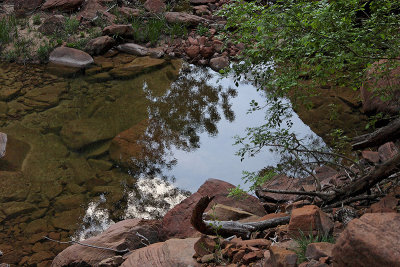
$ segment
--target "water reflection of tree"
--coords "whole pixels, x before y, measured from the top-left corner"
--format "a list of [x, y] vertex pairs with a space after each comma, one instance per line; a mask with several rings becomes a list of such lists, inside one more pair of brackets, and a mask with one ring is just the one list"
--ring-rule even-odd
[[163, 168], [170, 168], [177, 163], [170, 151], [174, 147], [186, 151], [190, 151], [200, 147], [200, 134], [206, 132], [213, 137], [218, 134], [217, 124], [221, 119], [222, 113], [226, 120], [232, 122], [235, 117], [234, 113], [231, 108], [230, 99], [236, 96], [236, 90], [218, 85], [214, 82], [208, 82], [214, 76], [206, 69], [188, 65], [182, 68], [180, 76], [171, 86], [163, 96], [154, 96], [151, 89], [144, 85], [144, 90], [150, 102], [148, 109], [149, 118], [146, 131], [138, 141], [141, 148], [141, 157], [132, 157], [135, 174], [139, 173], [152, 176], [161, 174]]

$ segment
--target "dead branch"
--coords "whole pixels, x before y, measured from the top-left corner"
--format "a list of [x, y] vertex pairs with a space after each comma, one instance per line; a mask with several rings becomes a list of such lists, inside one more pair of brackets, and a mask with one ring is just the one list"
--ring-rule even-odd
[[329, 193], [317, 191], [318, 192], [300, 191], [296, 191], [278, 190], [271, 189], [265, 188], [260, 189], [264, 192], [272, 193], [285, 194], [303, 195], [310, 196], [316, 196], [321, 198], [322, 199], [326, 199], [334, 194], [335, 193]]
[[203, 221], [202, 215], [210, 202], [212, 201], [213, 197], [204, 196], [200, 199], [196, 205], [193, 211], [191, 219], [191, 223], [196, 230], [204, 234], [213, 235], [217, 234], [226, 237], [234, 235], [249, 239], [251, 232], [262, 230], [268, 228], [274, 227], [279, 225], [288, 223], [291, 217], [289, 216], [278, 218], [257, 222], [243, 223], [232, 221]]
[[352, 149], [355, 150], [363, 149], [365, 148], [378, 146], [390, 141], [397, 139], [400, 133], [400, 117], [399, 119], [394, 120], [387, 125], [371, 133], [358, 136], [353, 138], [352, 143]]
[[380, 195], [363, 195], [355, 197], [350, 198], [345, 200], [334, 203], [328, 206], [323, 207], [323, 210], [326, 211], [331, 210], [336, 207], [338, 207], [352, 203], [357, 201], [368, 200], [375, 200], [379, 198], [379, 197], [383, 197], [383, 194], [378, 194]]
[[77, 244], [83, 246], [99, 249], [112, 251], [118, 254], [118, 255], [122, 255], [128, 253], [129, 251], [129, 249], [122, 250], [118, 250], [110, 248], [97, 246], [83, 243], [76, 241], [60, 241], [52, 239], [46, 236], [43, 236], [43, 238], [53, 242], [56, 242], [60, 244]]

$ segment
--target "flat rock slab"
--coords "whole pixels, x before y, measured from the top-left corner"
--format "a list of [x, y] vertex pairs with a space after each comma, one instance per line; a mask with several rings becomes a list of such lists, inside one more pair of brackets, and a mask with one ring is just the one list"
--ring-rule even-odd
[[125, 53], [132, 54], [138, 56], [145, 56], [149, 54], [149, 49], [145, 47], [132, 43], [126, 43], [118, 46], [117, 47], [118, 50]]
[[94, 61], [92, 57], [88, 54], [87, 53], [77, 49], [65, 47], [59, 47], [55, 49], [50, 53], [49, 62], [58, 65], [69, 67], [80, 68], [84, 68], [94, 63]]
[[131, 62], [120, 67], [119, 67], [113, 69], [109, 72], [113, 77], [122, 78], [130, 78], [144, 72], [149, 72], [156, 69], [163, 67], [165, 65], [166, 61], [162, 59], [159, 59], [147, 57], [140, 57], [135, 59]]
[[360, 219], [355, 219], [350, 222], [338, 239], [333, 249], [333, 254], [334, 266], [341, 267], [353, 267], [382, 266], [400, 266], [400, 214], [396, 213], [368, 213], [363, 215]]
[[198, 238], [188, 238], [186, 239], [171, 239], [161, 243], [157, 243], [144, 248], [139, 249], [132, 252], [121, 266], [122, 267], [166, 267], [187, 266], [197, 267], [201, 265], [196, 262], [193, 256], [195, 254], [194, 245], [197, 242]]
[[172, 23], [182, 23], [192, 25], [196, 25], [208, 21], [201, 17], [182, 12], [166, 12], [165, 15], [167, 22]]
[[55, 9], [66, 11], [72, 11], [76, 9], [80, 6], [81, 6], [84, 1], [85, 0], [48, 0], [43, 4], [42, 9], [42, 10]]

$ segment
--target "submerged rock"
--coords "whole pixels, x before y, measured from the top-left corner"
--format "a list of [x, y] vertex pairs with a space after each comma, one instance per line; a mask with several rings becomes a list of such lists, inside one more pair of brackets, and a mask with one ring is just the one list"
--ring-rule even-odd
[[73, 48], [63, 47], [58, 47], [51, 52], [49, 58], [49, 62], [55, 64], [70, 67], [80, 68], [84, 68], [94, 63], [93, 59], [90, 55], [85, 52]]
[[133, 61], [129, 63], [113, 69], [109, 72], [111, 76], [121, 78], [130, 78], [144, 72], [149, 72], [156, 69], [163, 67], [165, 65], [166, 61], [162, 59], [159, 59], [147, 57], [140, 57], [133, 60]]

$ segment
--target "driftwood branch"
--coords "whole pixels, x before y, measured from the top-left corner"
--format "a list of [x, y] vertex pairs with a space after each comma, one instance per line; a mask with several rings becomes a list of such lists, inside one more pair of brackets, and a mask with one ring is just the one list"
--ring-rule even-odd
[[122, 255], [128, 253], [130, 249], [120, 250], [110, 248], [97, 246], [83, 243], [76, 241], [60, 241], [52, 239], [46, 236], [43, 236], [43, 238], [53, 242], [56, 242], [60, 244], [77, 244], [83, 246], [88, 247], [105, 250], [112, 251], [118, 254], [118, 255]]
[[352, 143], [352, 149], [355, 150], [363, 149], [365, 148], [378, 146], [398, 138], [400, 134], [400, 117], [399, 119], [394, 120], [387, 125], [371, 133], [358, 136], [353, 138]]
[[288, 223], [291, 217], [289, 216], [278, 218], [271, 219], [263, 221], [257, 222], [242, 223], [233, 221], [203, 221], [202, 215], [210, 202], [212, 201], [213, 197], [204, 196], [200, 199], [196, 205], [193, 211], [191, 219], [191, 223], [196, 230], [204, 234], [213, 235], [217, 234], [226, 237], [234, 235], [240, 236], [244, 238], [249, 238], [251, 233], [252, 232], [262, 230], [268, 228], [274, 227], [279, 225]]

